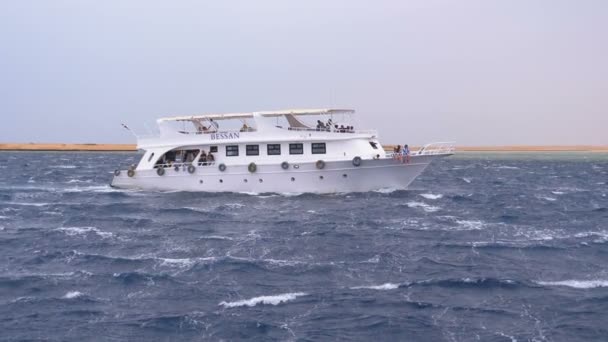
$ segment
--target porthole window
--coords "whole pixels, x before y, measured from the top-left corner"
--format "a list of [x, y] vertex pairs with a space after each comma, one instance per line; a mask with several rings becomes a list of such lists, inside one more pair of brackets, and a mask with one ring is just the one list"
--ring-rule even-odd
[[246, 179], [242, 180], [246, 183], [249, 181]]
[[347, 178], [347, 174], [343, 174], [343, 178]]
[[295, 177], [291, 177], [291, 180], [292, 182], [295, 181]]
[[262, 183], [263, 181], [263, 179], [259, 179], [259, 182]]
[[319, 175], [319, 179], [322, 180], [324, 179], [324, 176], [321, 175], [320, 177]]
[[203, 180], [199, 180], [199, 183], [202, 184], [203, 184]]
[[222, 183], [223, 183], [223, 179], [219, 179], [219, 182]]

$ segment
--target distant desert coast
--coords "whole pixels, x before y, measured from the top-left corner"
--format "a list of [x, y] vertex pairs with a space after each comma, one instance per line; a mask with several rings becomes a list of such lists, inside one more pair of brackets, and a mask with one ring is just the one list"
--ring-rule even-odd
[[[0, 143], [0, 151], [88, 151], [123, 152], [136, 151], [136, 145], [132, 144], [97, 144], [93, 143], [81, 144], [47, 143]], [[557, 145], [507, 145], [503, 146], [456, 146], [456, 152], [608, 152], [608, 145], [603, 146], [593, 145], [573, 145], [569, 146]], [[386, 151], [391, 151], [395, 145], [385, 145]], [[411, 147], [411, 150], [417, 151], [418, 147]]]

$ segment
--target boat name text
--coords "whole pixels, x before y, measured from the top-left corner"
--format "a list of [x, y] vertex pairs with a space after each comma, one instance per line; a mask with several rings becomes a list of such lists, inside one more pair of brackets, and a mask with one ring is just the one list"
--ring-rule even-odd
[[210, 136], [212, 141], [213, 140], [232, 139], [239, 139], [240, 137], [240, 133], [238, 132], [220, 132], [216, 133], [212, 133]]

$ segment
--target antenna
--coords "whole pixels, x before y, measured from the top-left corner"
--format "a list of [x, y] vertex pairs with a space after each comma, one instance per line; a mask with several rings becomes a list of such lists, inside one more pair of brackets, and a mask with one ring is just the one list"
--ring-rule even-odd
[[126, 124], [122, 123], [121, 122], [122, 127], [129, 131], [136, 139], [137, 137], [137, 136]]

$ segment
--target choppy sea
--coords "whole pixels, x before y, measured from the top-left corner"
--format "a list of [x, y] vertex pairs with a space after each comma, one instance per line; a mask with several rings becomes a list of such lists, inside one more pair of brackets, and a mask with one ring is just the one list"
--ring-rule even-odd
[[108, 186], [113, 169], [136, 162], [140, 155], [128, 153], [5, 153], [0, 153], [0, 340], [88, 341], [215, 340], [315, 341], [319, 340], [438, 341], [607, 341], [608, 333], [608, 154], [461, 154], [433, 163], [409, 190], [327, 195], [298, 194], [172, 193], [115, 190]]

